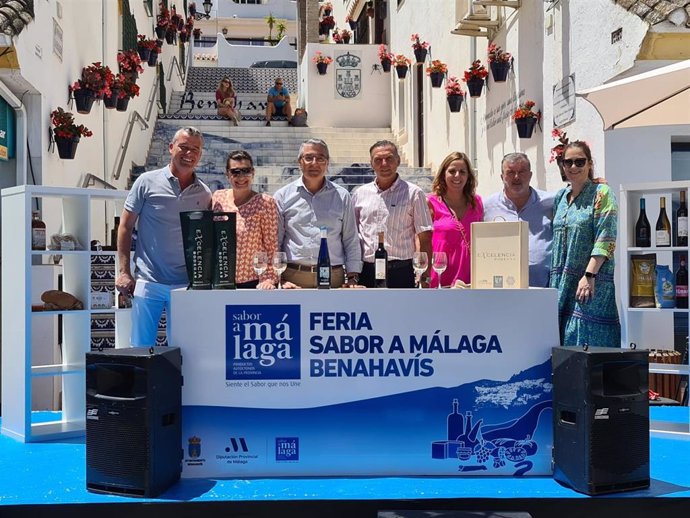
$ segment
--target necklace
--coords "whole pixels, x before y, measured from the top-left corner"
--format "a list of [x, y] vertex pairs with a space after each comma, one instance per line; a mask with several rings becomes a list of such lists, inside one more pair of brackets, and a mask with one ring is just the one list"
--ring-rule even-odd
[[452, 205], [449, 203], [445, 196], [442, 196], [441, 198], [443, 202], [448, 209], [456, 220], [459, 223], [462, 219], [467, 209], [467, 202], [462, 203], [464, 200], [459, 201], [459, 202]]

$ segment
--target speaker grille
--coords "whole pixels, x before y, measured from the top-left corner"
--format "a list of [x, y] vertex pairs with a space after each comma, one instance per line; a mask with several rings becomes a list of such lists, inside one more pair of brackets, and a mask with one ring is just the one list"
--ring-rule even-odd
[[633, 412], [627, 413], [614, 413], [607, 419], [594, 419], [592, 425], [590, 449], [591, 453], [590, 457], [593, 469], [616, 475], [625, 475], [649, 464], [649, 435], [648, 430], [649, 422], [647, 417]]
[[87, 411], [95, 406], [98, 410], [98, 420], [88, 419], [86, 424], [87, 432], [87, 466], [108, 477], [139, 480], [143, 483], [145, 472], [143, 468], [149, 464], [149, 437], [146, 416], [146, 408], [121, 408], [116, 411], [110, 405], [103, 405], [87, 405]]

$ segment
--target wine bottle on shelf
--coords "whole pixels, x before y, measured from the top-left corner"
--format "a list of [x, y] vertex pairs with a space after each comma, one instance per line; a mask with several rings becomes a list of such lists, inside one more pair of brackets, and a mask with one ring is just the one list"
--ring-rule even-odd
[[635, 229], [635, 247], [651, 247], [651, 227], [646, 215], [645, 202], [645, 198], [640, 198], [640, 210]]
[[388, 256], [384, 242], [384, 232], [380, 231], [378, 234], [378, 247], [375, 252], [375, 288], [387, 288], [387, 260]]
[[31, 238], [32, 250], [46, 250], [46, 227], [45, 223], [41, 220], [38, 211], [33, 211], [32, 215], [31, 228]]
[[330, 259], [328, 250], [327, 235], [327, 231], [326, 227], [321, 227], [320, 234], [321, 239], [317, 264], [317, 287], [320, 289], [329, 289], [331, 282], [331, 276]]
[[660, 210], [656, 225], [656, 247], [667, 247], [671, 246], [671, 227], [670, 222], [667, 216], [665, 205], [665, 197], [660, 197]]
[[676, 246], [688, 246], [688, 211], [686, 203], [686, 195], [685, 190], [680, 190], [680, 205], [676, 213], [677, 217], [676, 232]]
[[680, 264], [675, 277], [675, 306], [678, 308], [688, 308], [688, 271], [686, 267], [686, 256], [681, 254], [680, 260]]

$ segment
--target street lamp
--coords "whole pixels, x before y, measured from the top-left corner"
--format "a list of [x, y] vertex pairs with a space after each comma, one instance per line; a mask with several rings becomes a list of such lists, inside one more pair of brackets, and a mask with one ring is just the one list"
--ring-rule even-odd
[[204, 19], [209, 19], [210, 17], [210, 12], [213, 6], [213, 2], [210, 0], [204, 0], [204, 2], [202, 3], [205, 14], [204, 14], [197, 12], [195, 14], [195, 19], [198, 20]]

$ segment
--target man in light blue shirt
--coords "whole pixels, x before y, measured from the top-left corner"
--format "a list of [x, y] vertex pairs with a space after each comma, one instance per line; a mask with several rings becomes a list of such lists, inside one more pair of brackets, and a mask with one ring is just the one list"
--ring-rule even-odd
[[525, 153], [510, 153], [504, 157], [501, 163], [501, 178], [505, 187], [501, 192], [495, 193], [484, 200], [484, 221], [493, 221], [497, 218], [503, 218], [507, 221], [527, 221], [529, 226], [529, 286], [534, 287], [548, 287], [551, 257], [552, 235], [552, 224], [554, 208], [554, 194], [532, 188], [529, 184], [532, 176], [530, 161]]
[[309, 139], [302, 144], [299, 151], [298, 161], [302, 174], [300, 178], [281, 188], [274, 195], [279, 214], [278, 245], [287, 255], [288, 266], [283, 275], [284, 280], [304, 288], [316, 288], [316, 266], [320, 243], [320, 227], [326, 227], [331, 267], [331, 287], [352, 286], [357, 285], [362, 267], [361, 250], [353, 208], [349, 192], [345, 189], [326, 179], [329, 157], [328, 147], [324, 141], [317, 139]]

